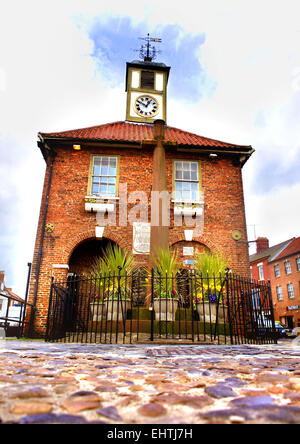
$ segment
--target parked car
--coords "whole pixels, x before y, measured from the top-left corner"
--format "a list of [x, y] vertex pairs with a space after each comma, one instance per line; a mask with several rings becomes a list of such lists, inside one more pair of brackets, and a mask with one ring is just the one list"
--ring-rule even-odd
[[284, 337], [286, 336], [287, 326], [286, 326], [278, 321], [275, 321], [275, 328], [277, 329], [280, 336]]
[[291, 338], [293, 338], [297, 337], [297, 330], [296, 328], [292, 329], [286, 328], [285, 332], [285, 336]]
[[293, 332], [295, 331], [289, 328], [285, 325], [277, 321], [275, 321], [275, 326], [278, 330], [279, 333], [281, 337], [290, 337], [292, 338], [297, 336], [297, 333]]

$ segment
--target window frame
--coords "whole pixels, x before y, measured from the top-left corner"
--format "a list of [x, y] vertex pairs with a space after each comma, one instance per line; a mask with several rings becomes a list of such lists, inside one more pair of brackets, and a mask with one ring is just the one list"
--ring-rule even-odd
[[300, 271], [300, 257], [297, 257], [296, 260], [296, 270], [299, 271]]
[[[119, 175], [120, 161], [120, 157], [119, 155], [105, 154], [100, 153], [98, 154], [92, 154], [90, 160], [89, 176], [88, 181], [88, 196], [91, 197], [103, 199], [113, 199], [118, 197], [119, 193]], [[94, 160], [97, 158], [112, 158], [116, 159], [116, 174], [115, 191], [115, 195], [101, 195], [100, 192], [100, 188], [99, 190], [99, 194], [92, 194], [92, 188], [94, 173], [93, 175], [94, 164]], [[98, 176], [96, 177], [102, 177], [100, 176], [102, 175]], [[110, 176], [113, 177], [115, 176]]]
[[[172, 172], [173, 183], [172, 184], [172, 188], [173, 194], [172, 192], [174, 202], [181, 203], [201, 203], [202, 201], [200, 196], [201, 196], [202, 183], [201, 176], [201, 161], [192, 159], [173, 159]], [[183, 182], [198, 183], [198, 199], [196, 200], [182, 200], [184, 199], [178, 200], [176, 197], [176, 181]], [[176, 163], [179, 162], [190, 163], [195, 163], [197, 164], [197, 168], [198, 180], [192, 180], [176, 179]]]
[[[156, 76], [156, 75], [155, 71], [144, 69], [143, 68], [140, 72], [140, 89], [145, 90], [156, 90], [155, 86]], [[151, 78], [151, 85], [149, 85], [149, 82], [145, 87], [145, 76], [146, 78], [148, 74], [148, 77], [150, 74], [152, 78], [152, 74], [153, 75], [153, 79]], [[149, 81], [149, 79], [146, 79], [146, 81]], [[144, 76], [142, 75], [145, 74]], [[143, 84], [144, 81], [144, 86]]]
[[[153, 93], [154, 91], [158, 94], [163, 95], [166, 90], [167, 77], [165, 72], [163, 71], [158, 70], [152, 71], [154, 70], [149, 70], [148, 71], [146, 67], [145, 68], [137, 69], [139, 68], [134, 68], [129, 71], [129, 78], [128, 87], [132, 90], [140, 90], [144, 93], [148, 93], [146, 92]], [[142, 75], [142, 71], [154, 72], [154, 88], [149, 89], [143, 88], [142, 87], [141, 81]], [[133, 72], [139, 73], [138, 74], [138, 85], [137, 83], [134, 87], [132, 81], [133, 76]], [[157, 82], [157, 75], [161, 75], [162, 79], [161, 84], [162, 82], [161, 88], [158, 88]]]
[[[283, 299], [283, 293], [282, 286], [280, 285], [276, 287], [276, 291], [277, 301], [282, 301]], [[278, 290], [280, 287], [280, 292], [278, 292]]]
[[[287, 284], [288, 298], [290, 299], [294, 299], [295, 297], [295, 295], [293, 283], [289, 283]], [[290, 285], [292, 289], [292, 296], [290, 296], [291, 293], [289, 287], [290, 289]]]
[[[285, 271], [286, 275], [288, 275], [292, 273], [291, 266], [291, 262], [288, 260], [284, 262]], [[287, 269], [287, 264], [289, 264], [288, 266], [289, 272]]]
[[[275, 264], [274, 267], [274, 274], [276, 278], [279, 278], [281, 275], [280, 271], [280, 267], [279, 264]], [[277, 269], [278, 273], [276, 271]]]
[[265, 280], [264, 275], [264, 270], [263, 263], [258, 263], [260, 264], [257, 264], [258, 271], [259, 281], [263, 281]]

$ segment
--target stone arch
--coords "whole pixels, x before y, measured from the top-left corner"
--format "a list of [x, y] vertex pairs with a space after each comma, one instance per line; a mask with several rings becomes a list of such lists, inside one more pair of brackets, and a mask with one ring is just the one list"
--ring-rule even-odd
[[192, 259], [193, 257], [191, 256], [184, 256], [183, 253], [183, 247], [193, 247], [194, 251], [194, 252], [193, 256], [197, 252], [211, 252], [210, 248], [206, 245], [200, 242], [196, 241], [190, 241], [180, 240], [176, 242], [175, 242], [171, 245], [170, 246], [171, 251], [177, 251], [178, 255], [178, 256], [182, 262], [186, 259]]
[[68, 266], [69, 264], [69, 272], [74, 273], [81, 274], [89, 271], [94, 264], [97, 259], [102, 256], [103, 253], [109, 245], [117, 245], [116, 243], [105, 237], [101, 238], [101, 239], [93, 237], [84, 240], [77, 245], [70, 256]]
[[204, 235], [192, 241], [185, 241], [184, 234], [182, 233], [177, 233], [170, 236], [169, 248], [170, 247], [171, 248], [176, 244], [180, 242], [184, 242], [191, 243], [193, 242], [199, 245], [204, 245], [208, 250], [213, 251], [211, 252], [217, 251], [216, 245], [212, 242], [210, 238], [208, 238]]
[[[66, 242], [65, 251], [66, 256], [65, 257], [65, 263], [69, 263], [70, 258], [73, 253], [78, 246], [83, 242], [90, 239], [96, 239], [95, 234], [95, 226], [92, 229], [79, 233], [75, 236], [71, 238]], [[107, 239], [120, 246], [124, 251], [128, 251], [128, 244], [125, 240], [125, 237], [120, 234], [116, 233], [108, 227], [105, 227], [103, 238]]]

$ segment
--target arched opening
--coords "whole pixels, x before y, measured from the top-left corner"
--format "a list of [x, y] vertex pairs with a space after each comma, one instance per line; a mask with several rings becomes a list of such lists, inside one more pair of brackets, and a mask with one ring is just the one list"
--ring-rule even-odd
[[209, 252], [210, 250], [206, 245], [197, 241], [189, 241], [181, 240], [171, 245], [171, 251], [176, 251], [176, 252], [181, 263], [183, 264], [184, 268], [192, 268], [193, 262], [195, 255], [200, 253]]
[[188, 270], [194, 268], [194, 263], [195, 255], [211, 251], [206, 245], [196, 241], [189, 241], [181, 240], [171, 245], [171, 250], [176, 252], [179, 260], [182, 265], [182, 267], [176, 278], [177, 283], [177, 287], [181, 295], [181, 301], [179, 302], [179, 306], [185, 308], [190, 308], [191, 281], [189, 272]]
[[102, 256], [103, 252], [107, 249], [108, 245], [118, 245], [109, 239], [105, 238], [100, 239], [94, 238], [89, 239], [85, 240], [75, 247], [70, 257], [69, 262], [69, 273], [73, 273], [77, 274], [88, 273], [90, 268], [93, 263], [97, 258]]
[[[83, 241], [74, 248], [69, 260], [69, 276], [77, 275], [88, 274], [92, 265], [97, 258], [101, 257], [109, 245], [113, 246], [119, 244], [107, 238], [98, 239], [96, 238], [90, 238]], [[144, 306], [146, 302], [146, 296], [147, 288], [145, 284], [147, 276], [147, 272], [144, 267], [142, 267], [137, 264], [133, 272], [131, 282], [131, 295], [134, 306]]]

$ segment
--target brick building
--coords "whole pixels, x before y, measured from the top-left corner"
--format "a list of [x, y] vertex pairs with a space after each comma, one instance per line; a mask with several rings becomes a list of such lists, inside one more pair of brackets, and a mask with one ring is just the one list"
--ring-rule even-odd
[[276, 305], [274, 307], [275, 317], [290, 328], [300, 327], [300, 237], [293, 239], [286, 247], [283, 251], [270, 261], [271, 283], [273, 299]]
[[267, 238], [257, 238], [257, 252], [250, 256], [250, 267], [253, 280], [262, 281], [270, 281], [273, 299], [275, 319], [285, 324], [290, 328], [300, 327], [300, 237], [290, 239], [274, 246], [269, 247], [269, 242]]
[[[195, 251], [221, 252], [230, 259], [232, 269], [242, 275], [249, 276], [249, 264], [242, 178], [242, 167], [254, 151], [251, 146], [242, 146], [214, 140], [166, 125], [167, 84], [170, 67], [146, 60], [127, 63], [126, 85], [127, 97], [126, 120], [80, 129], [61, 132], [39, 133], [38, 145], [45, 160], [46, 170], [34, 255], [29, 302], [36, 303], [35, 330], [44, 333], [47, 315], [51, 275], [66, 277], [69, 272], [80, 273], [108, 242], [115, 243], [125, 250], [133, 252], [139, 264], [146, 265], [150, 263], [151, 252], [155, 246], [167, 245], [179, 252], [183, 266], [191, 264]], [[153, 203], [154, 192], [166, 192], [171, 198], [168, 202], [169, 224], [163, 224], [157, 208]], [[157, 217], [158, 223], [152, 222]]]
[[256, 253], [250, 256], [250, 266], [251, 276], [253, 280], [258, 281], [267, 281], [271, 280], [271, 270], [269, 265], [269, 261], [270, 261], [284, 249], [289, 243], [291, 239], [280, 243], [269, 248], [269, 242], [268, 238], [262, 237], [256, 238]]

